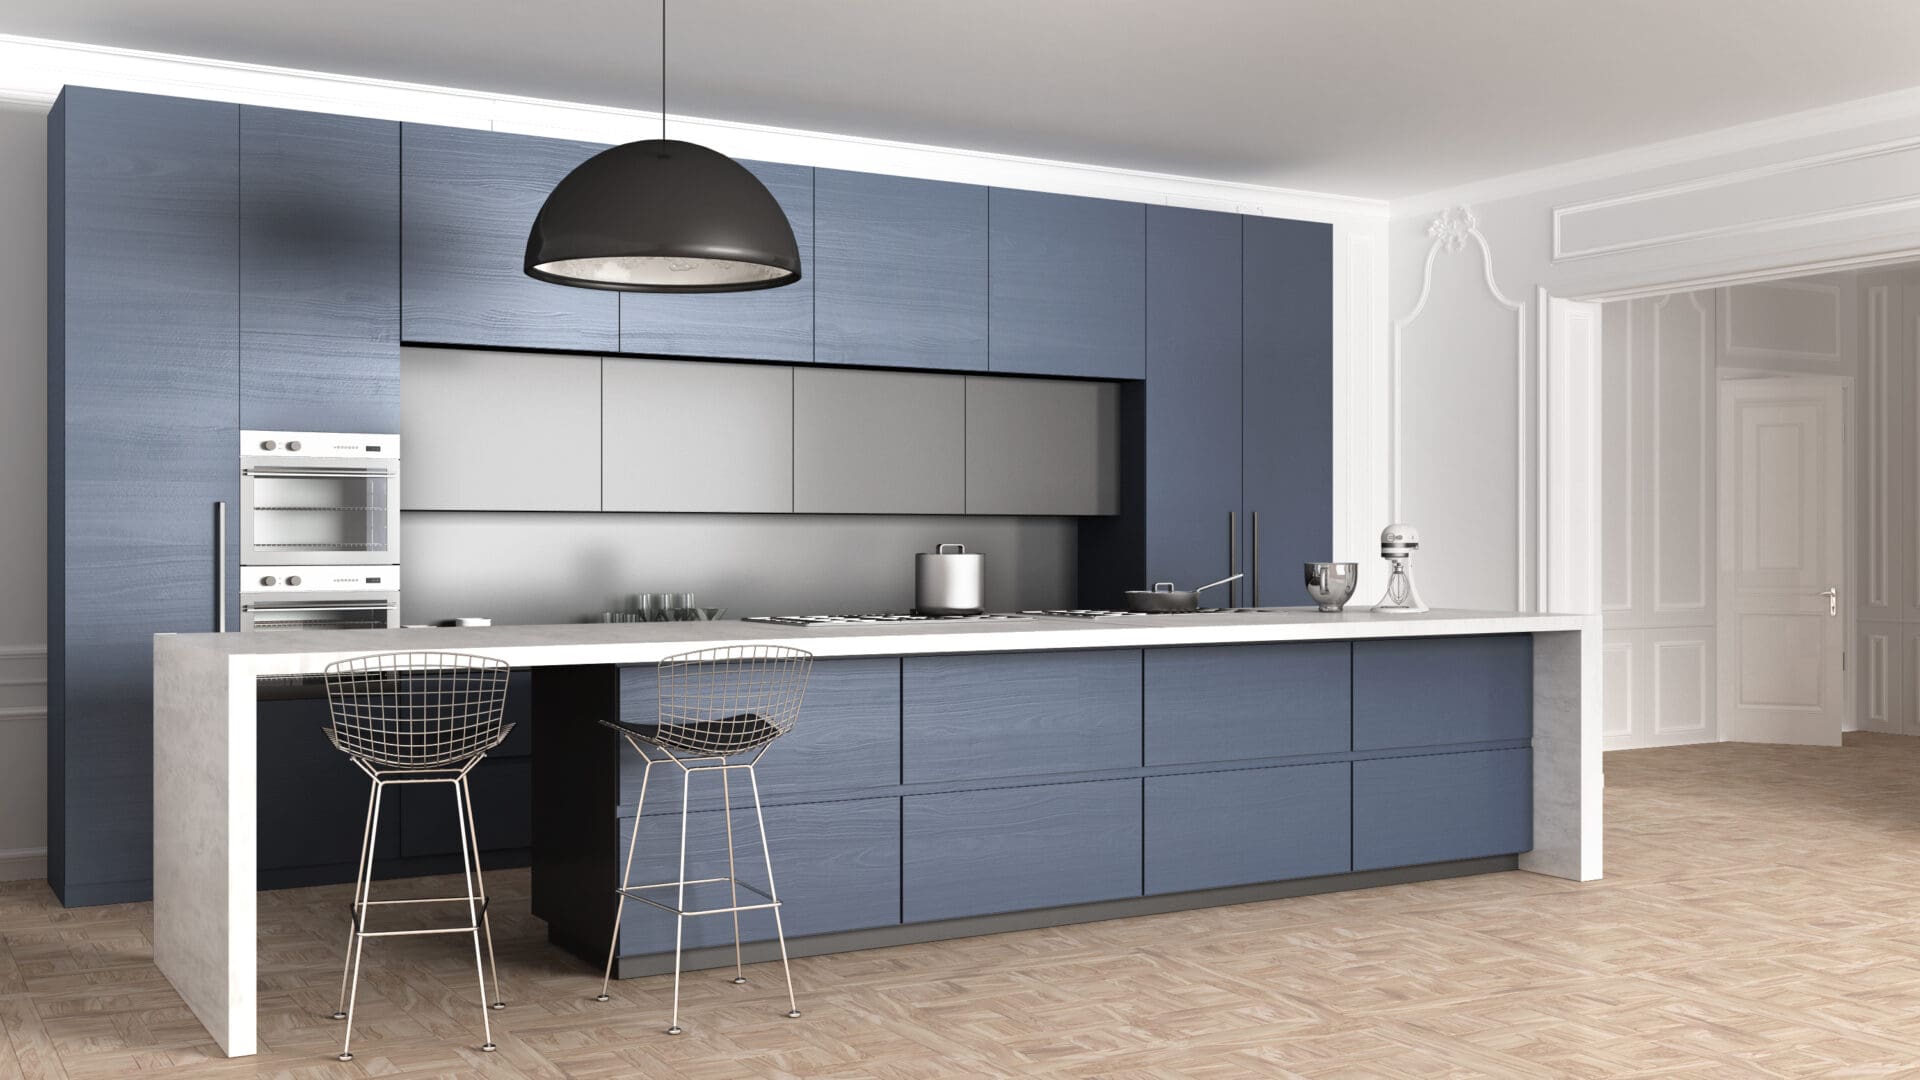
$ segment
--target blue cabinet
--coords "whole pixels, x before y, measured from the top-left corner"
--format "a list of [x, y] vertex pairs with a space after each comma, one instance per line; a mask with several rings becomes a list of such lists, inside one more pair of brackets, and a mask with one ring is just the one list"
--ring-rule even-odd
[[995, 188], [990, 197], [990, 296], [989, 369], [996, 372], [1126, 379], [1145, 378], [1146, 213], [1142, 204]]
[[1345, 641], [1150, 649], [1146, 651], [1144, 668], [1145, 758], [1148, 766], [1337, 753], [1350, 749], [1350, 646]]
[[619, 351], [630, 354], [724, 358], [808, 363], [814, 359], [815, 240], [814, 235], [814, 169], [801, 166], [745, 161], [740, 163], [761, 180], [779, 203], [793, 229], [802, 264], [800, 281], [774, 289], [732, 293], [685, 295], [636, 293], [619, 293]]
[[69, 87], [48, 116], [49, 403], [48, 783], [49, 877], [64, 904], [141, 900], [150, 894], [152, 838], [152, 635], [214, 630], [219, 606], [237, 620], [237, 603], [216, 593], [216, 567], [223, 558], [237, 581], [237, 527], [224, 553], [215, 548], [215, 503], [238, 498], [239, 116], [238, 106]]
[[913, 923], [1139, 896], [1141, 887], [1141, 780], [1115, 780], [908, 796], [903, 800], [902, 919]]
[[[883, 798], [786, 806], [765, 814], [774, 883], [778, 886], [784, 930], [788, 938], [898, 924], [900, 920], [900, 799]], [[637, 884], [676, 880], [679, 857], [679, 822], [647, 816], [637, 844], [632, 881]], [[727, 877], [727, 814], [713, 811], [689, 815], [687, 878]], [[620, 953], [631, 956], [673, 951], [676, 918], [645, 903], [630, 901], [620, 927]], [[768, 878], [752, 811], [735, 810], [732, 827], [738, 879], [765, 889]], [[732, 943], [733, 918], [725, 914], [687, 919], [683, 946], [693, 948]], [[687, 908], [729, 907], [731, 890], [722, 882], [688, 887]], [[763, 940], [775, 937], [772, 911], [763, 910], [739, 914], [742, 940]], [[633, 818], [620, 821], [618, 858], [624, 861]], [[653, 896], [671, 905], [676, 890], [652, 890]], [[760, 903], [762, 899], [743, 889], [740, 903]]]
[[1144, 890], [1151, 895], [1340, 873], [1350, 870], [1351, 814], [1350, 764], [1338, 763], [1151, 777], [1145, 780]]
[[[1228, 575], [1230, 512], [1236, 525], [1242, 504], [1242, 425], [1241, 224], [1238, 215], [1151, 205], [1147, 209], [1146, 384], [1144, 402], [1144, 568], [1138, 571], [1140, 586], [1167, 579], [1187, 588]], [[1226, 603], [1227, 592], [1211, 596], [1210, 603]]]
[[399, 334], [400, 126], [393, 122], [246, 106], [239, 115], [239, 276], [240, 424], [242, 428], [298, 431], [399, 432]]
[[[890, 657], [815, 661], [795, 728], [770, 745], [756, 770], [763, 804], [805, 801], [835, 793], [897, 786], [900, 782], [901, 745], [900, 698], [901, 660]], [[628, 723], [653, 723], [658, 714], [656, 668], [637, 665], [620, 670], [620, 711]], [[654, 768], [645, 813], [679, 813], [681, 771], [670, 764]], [[621, 740], [619, 804], [622, 813], [631, 814], [637, 800], [645, 763]], [[703, 773], [694, 778], [689, 804], [698, 810], [721, 806], [721, 785], [717, 774]], [[744, 774], [730, 776], [736, 807], [749, 799]]]
[[1141, 763], [1141, 653], [1137, 650], [907, 657], [902, 666], [902, 713], [903, 775], [908, 784], [1139, 767]]
[[1329, 224], [1249, 216], [1243, 218], [1243, 412], [1243, 499], [1249, 568], [1265, 573], [1250, 573], [1249, 593], [1254, 604], [1302, 604], [1301, 563], [1332, 558], [1332, 228]]
[[1530, 739], [1532, 734], [1532, 638], [1528, 635], [1480, 636], [1355, 642], [1353, 647], [1354, 749], [1363, 751], [1439, 746], [1448, 744]]
[[1353, 765], [1353, 870], [1365, 870], [1523, 852], [1532, 849], [1532, 801], [1531, 750], [1514, 749], [1356, 761]]
[[[257, 779], [257, 859], [263, 888], [285, 887], [278, 872], [306, 869], [297, 879], [303, 884], [352, 880], [361, 851], [362, 829], [372, 782], [323, 734], [331, 719], [325, 699], [265, 700], [258, 704]], [[377, 837], [376, 858], [389, 859], [400, 854], [400, 801], [394, 788], [383, 811], [383, 825]]]
[[978, 186], [822, 169], [816, 171], [816, 252], [813, 270], [817, 302], [815, 358], [821, 363], [981, 371], [988, 367], [988, 189]]
[[408, 342], [515, 348], [612, 352], [619, 348], [618, 293], [549, 284], [526, 276], [522, 268], [531, 224], [556, 182], [603, 146], [487, 131], [404, 124], [401, 135], [401, 339]]

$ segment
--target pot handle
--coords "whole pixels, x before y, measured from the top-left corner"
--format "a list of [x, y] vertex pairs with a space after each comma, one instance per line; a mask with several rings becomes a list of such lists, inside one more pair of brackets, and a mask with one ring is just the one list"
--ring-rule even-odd
[[1155, 593], [1170, 593], [1175, 591], [1175, 583], [1168, 581], [1156, 582], [1152, 585], [1151, 591]]
[[936, 545], [936, 550], [935, 554], [950, 554], [946, 549], [951, 548], [955, 549], [954, 554], [966, 554], [964, 545], [959, 543], [940, 543]]

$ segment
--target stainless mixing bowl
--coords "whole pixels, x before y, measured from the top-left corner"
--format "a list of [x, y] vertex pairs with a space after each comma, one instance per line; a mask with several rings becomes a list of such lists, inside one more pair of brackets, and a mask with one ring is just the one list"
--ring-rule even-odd
[[1322, 612], [1340, 612], [1353, 595], [1357, 584], [1357, 564], [1352, 562], [1306, 562], [1304, 566], [1305, 582], [1308, 594]]

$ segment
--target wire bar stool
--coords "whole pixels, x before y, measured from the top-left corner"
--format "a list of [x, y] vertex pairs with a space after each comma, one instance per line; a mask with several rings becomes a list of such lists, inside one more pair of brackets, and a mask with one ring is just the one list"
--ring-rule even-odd
[[[755, 767], [773, 741], [792, 730], [800, 709], [812, 663], [812, 654], [796, 648], [754, 645], [704, 649], [666, 657], [658, 663], [658, 713], [654, 724], [602, 719], [604, 725], [616, 729], [645, 763], [617, 906], [600, 1002], [610, 1001], [608, 989], [618, 949], [621, 918], [629, 900], [644, 902], [676, 916], [673, 1006], [668, 1035], [681, 1035], [678, 1014], [685, 919], [710, 915], [731, 915], [736, 966], [734, 984], [744, 984], [739, 917], [741, 911], [772, 911], [789, 1001], [788, 1018], [800, 1017], [792, 981]], [[679, 863], [676, 881], [632, 885], [632, 870], [648, 786], [654, 767], [671, 765], [682, 772]], [[719, 772], [726, 830], [728, 876], [687, 880], [688, 801], [693, 773]], [[730, 775], [743, 770], [749, 783], [766, 873], [766, 890], [739, 879], [736, 869]], [[728, 883], [730, 902], [727, 906], [687, 909], [687, 885]], [[670, 889], [676, 894], [671, 904], [647, 894]], [[759, 900], [741, 904], [741, 889]]]
[[[332, 1018], [347, 1021], [339, 1061], [352, 1061], [351, 1036], [363, 944], [366, 938], [461, 933], [472, 933], [482, 1008], [484, 1051], [495, 1051], [488, 1009], [503, 1009], [493, 948], [468, 776], [477, 764], [506, 738], [514, 725], [503, 723], [509, 669], [507, 663], [487, 657], [441, 652], [406, 652], [370, 655], [332, 663], [323, 669], [332, 719], [326, 736], [372, 780], [349, 927], [349, 955], [343, 970], [340, 1006]], [[460, 896], [391, 900], [371, 900], [371, 876], [380, 812], [386, 788], [396, 784], [450, 784], [458, 817], [465, 889]], [[382, 905], [465, 903], [468, 915], [464, 925], [426, 929], [373, 931], [366, 928], [371, 910]], [[490, 1006], [481, 956], [483, 936], [495, 992]]]

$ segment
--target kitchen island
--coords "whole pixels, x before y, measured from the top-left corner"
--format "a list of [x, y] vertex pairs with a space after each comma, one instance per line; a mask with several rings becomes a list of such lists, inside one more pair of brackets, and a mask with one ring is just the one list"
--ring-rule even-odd
[[[155, 961], [231, 1056], [255, 1052], [255, 679], [315, 672], [334, 660], [381, 651], [473, 651], [535, 671], [535, 909], [562, 945], [584, 952], [610, 912], [616, 848], [632, 817], [630, 753], [596, 719], [646, 705], [651, 664], [672, 653], [729, 643], [805, 647], [820, 659], [799, 728], [769, 752], [764, 783], [776, 864], [802, 951], [854, 947], [1517, 866], [1580, 881], [1600, 876], [1598, 625], [1592, 617], [1451, 612], [1399, 617], [1288, 610], [1113, 619], [795, 627], [727, 622], [158, 636], [155, 647]], [[622, 939], [622, 974], [646, 971], [657, 948], [644, 925]]]

